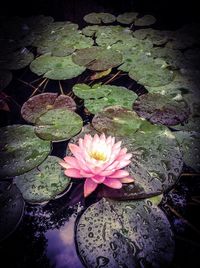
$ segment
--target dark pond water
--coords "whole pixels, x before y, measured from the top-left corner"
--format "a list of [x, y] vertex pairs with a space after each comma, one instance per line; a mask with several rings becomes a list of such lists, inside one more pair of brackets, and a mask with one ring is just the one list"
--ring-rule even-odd
[[[70, 267], [79, 268], [84, 267], [77, 253], [76, 246], [74, 240], [74, 229], [77, 218], [85, 208], [97, 200], [96, 195], [92, 195], [85, 201], [82, 195], [83, 189], [83, 184], [74, 185], [68, 193], [58, 199], [54, 200], [43, 206], [31, 205], [26, 204], [24, 214], [22, 221], [16, 230], [10, 237], [0, 244], [1, 263], [1, 267], [11, 268], [48, 268], [52, 267], [59, 268], [66, 268]], [[58, 1], [39, 1], [10, 3], [12, 1], [6, 1], [6, 5], [1, 11], [8, 15], [16, 15], [27, 16], [37, 14], [51, 15], [57, 20], [69, 20], [77, 23], [81, 26], [85, 26], [81, 17], [86, 14], [93, 11], [106, 11], [116, 14], [122, 13], [125, 11], [130, 11], [133, 7], [141, 13], [150, 13], [154, 15], [158, 18], [157, 28], [162, 28], [175, 29], [188, 22], [197, 21], [198, 17], [194, 2], [181, 3], [181, 6], [176, 6], [174, 1], [159, 2], [157, 5], [154, 1], [132, 1], [124, 0], [120, 2], [116, 1], [79, 1], [75, 0], [71, 1]], [[189, 267], [196, 268], [200, 267], [199, 253], [200, 249], [200, 183], [199, 176], [187, 176], [192, 171], [185, 169], [185, 176], [182, 176], [173, 191], [165, 194], [160, 207], [166, 214], [172, 226], [175, 236], [176, 249], [174, 260], [170, 267], [175, 268], [184, 268]], [[34, 90], [20, 81], [20, 79], [29, 83], [38, 77], [31, 73], [27, 69], [14, 72], [14, 79], [7, 89], [6, 94], [11, 97], [9, 100], [9, 105], [11, 112], [1, 112], [1, 126], [17, 123], [23, 124], [27, 122], [24, 122], [20, 115], [20, 110], [21, 106], [29, 97]], [[67, 142], [54, 143], [52, 154], [64, 158]], [[124, 80], [121, 78], [115, 81], [115, 85], [122, 85], [133, 88], [137, 88], [132, 80], [126, 80], [126, 85]], [[78, 80], [73, 79], [62, 83], [65, 93], [69, 92], [71, 88]], [[58, 92], [59, 88], [58, 83], [53, 81], [48, 83], [46, 91], [53, 92]], [[83, 108], [79, 102], [79, 108], [78, 113], [82, 115], [86, 123], [90, 121], [92, 117], [82, 112]], [[79, 77], [79, 81], [84, 81], [85, 74]], [[141, 86], [139, 94], [143, 89]]]

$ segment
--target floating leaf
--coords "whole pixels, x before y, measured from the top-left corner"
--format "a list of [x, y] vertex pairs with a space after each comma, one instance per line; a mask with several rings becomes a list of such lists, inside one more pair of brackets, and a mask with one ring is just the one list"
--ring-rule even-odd
[[109, 13], [106, 13], [102, 12], [98, 13], [92, 12], [94, 13], [90, 13], [86, 15], [85, 15], [83, 19], [88, 23], [95, 24], [101, 24], [102, 22], [105, 23], [111, 23], [115, 21], [116, 19], [117, 18], [113, 15]]
[[158, 45], [162, 45], [164, 44], [171, 38], [172, 32], [168, 31], [163, 31], [150, 28], [146, 28], [144, 29], [140, 29], [133, 32], [133, 34], [137, 39], [142, 40], [148, 40], [152, 42], [153, 44]]
[[8, 70], [0, 70], [0, 91], [5, 88], [9, 85], [12, 79], [12, 73]]
[[111, 268], [120, 267], [164, 267], [170, 263], [173, 258], [174, 248], [173, 235], [168, 221], [164, 213], [156, 206], [152, 204], [150, 200], [135, 201], [127, 202], [119, 202], [103, 199], [98, 202], [90, 206], [82, 215], [78, 223], [76, 233], [76, 238], [78, 249], [83, 261], [87, 267], [107, 267]]
[[151, 59], [147, 60], [145, 58], [144, 62], [141, 58], [140, 60], [141, 60], [137, 66], [137, 62], [135, 62], [133, 67], [130, 70], [128, 74], [130, 78], [134, 79], [135, 80], [140, 84], [144, 85], [145, 86], [160, 86], [165, 85], [169, 83], [173, 80], [174, 76], [173, 71], [171, 71], [161, 64], [156, 62]]
[[186, 131], [176, 131], [174, 133], [178, 141], [182, 147], [183, 151], [183, 158], [186, 165], [192, 168], [197, 172], [200, 172], [200, 135], [198, 132], [190, 131], [192, 132]]
[[22, 197], [20, 192], [16, 186], [12, 184], [7, 180], [3, 180], [5, 181], [0, 181], [0, 234], [0, 241], [4, 240], [5, 239], [11, 234], [15, 231], [21, 221], [23, 215], [24, 209], [24, 201]]
[[84, 66], [89, 69], [97, 71], [106, 70], [110, 68], [116, 67], [122, 63], [122, 57], [121, 53], [118, 52], [111, 49], [106, 49], [98, 47], [90, 47], [92, 48], [87, 48], [78, 50], [73, 54], [72, 58], [74, 62], [75, 63], [79, 65]]
[[154, 24], [156, 22], [156, 18], [154, 16], [150, 15], [144, 15], [143, 17], [139, 18], [136, 19], [134, 23], [136, 27], [137, 26], [148, 26]]
[[133, 106], [133, 110], [137, 112], [138, 115], [149, 120], [149, 121], [153, 123], [166, 125], [170, 126], [178, 124], [183, 122], [187, 120], [190, 113], [190, 110], [188, 105], [183, 99], [179, 100], [174, 100], [167, 96], [164, 96], [160, 94], [153, 94], [149, 93], [139, 97], [134, 103]]
[[58, 109], [50, 110], [43, 114], [38, 118], [37, 117], [36, 123], [35, 132], [41, 139], [53, 141], [58, 141], [67, 140], [69, 139], [78, 133], [81, 129], [83, 125], [83, 123], [82, 119], [79, 115], [74, 112], [67, 109], [60, 108]]
[[[95, 99], [95, 100], [91, 98], [92, 99], [86, 99], [84, 102], [85, 106], [91, 113], [96, 114], [96, 113], [101, 111], [102, 110], [106, 107], [110, 106], [119, 105], [125, 108], [130, 109], [131, 109], [133, 102], [136, 100], [137, 96], [134, 92], [124, 87], [112, 86], [108, 86], [108, 88], [110, 91], [111, 92], [107, 95], [101, 98]], [[106, 88], [104, 85], [103, 88]]]
[[152, 124], [137, 115], [135, 112], [125, 108], [123, 108], [119, 106], [113, 106], [111, 107], [105, 108], [105, 109], [97, 113], [94, 117], [92, 121], [92, 124], [96, 130], [103, 133], [103, 132], [108, 135], [117, 136], [129, 136], [138, 131], [138, 130], [142, 130], [141, 131], [146, 129], [151, 128]]
[[76, 107], [76, 104], [72, 98], [68, 96], [64, 95], [59, 95], [59, 97], [57, 93], [43, 93], [32, 97], [26, 101], [23, 105], [21, 109], [21, 114], [24, 119], [29, 122], [34, 123], [35, 123], [36, 119], [49, 110], [51, 110], [61, 108], [65, 108], [70, 110], [75, 111]]
[[17, 175], [22, 174], [32, 169], [44, 161], [44, 160], [50, 152], [51, 148], [50, 143], [42, 140], [37, 137], [34, 132], [34, 127], [26, 125], [10, 125], [12, 126], [7, 126], [0, 129], [0, 134], [1, 138], [0, 145], [1, 152], [0, 153], [0, 164], [1, 168], [0, 173], [0, 177], [8, 177]]
[[83, 84], [75, 84], [73, 87], [73, 93], [80, 98], [85, 99], [98, 99], [107, 96], [112, 90], [113, 86], [107, 85], [95, 84], [91, 87], [86, 84], [82, 83]]
[[19, 50], [18, 51], [3, 55], [0, 56], [1, 66], [1, 68], [11, 70], [18, 70], [23, 68], [29, 65], [34, 59], [34, 55], [28, 49], [24, 48], [23, 48]]
[[117, 21], [123, 24], [130, 24], [134, 22], [138, 16], [138, 13], [136, 12], [126, 12], [117, 16]]
[[38, 75], [44, 75], [44, 77], [55, 80], [61, 80], [70, 79], [79, 75], [85, 70], [85, 68], [77, 65], [73, 62], [71, 56], [61, 57], [51, 56], [47, 54], [41, 56], [37, 58], [31, 63], [30, 67], [31, 71], [37, 74]]
[[59, 164], [61, 160], [60, 158], [53, 156], [49, 156], [46, 160], [36, 168], [22, 175], [15, 177], [15, 182], [17, 186], [20, 190], [22, 194], [24, 199], [28, 202], [33, 203], [40, 203], [48, 201], [54, 198], [68, 187], [71, 180], [65, 175], [63, 170]]
[[109, 69], [101, 72], [97, 72], [89, 78], [92, 80], [96, 80], [106, 76], [109, 74], [111, 74], [109, 73], [113, 70], [111, 68]]
[[119, 140], [122, 140], [122, 147], [126, 147], [128, 152], [133, 154], [130, 165], [126, 168], [131, 176], [135, 178], [135, 182], [130, 184], [124, 184], [123, 189], [114, 190], [107, 187], [103, 187], [100, 195], [113, 198], [126, 199], [144, 198], [145, 197], [161, 193], [174, 185], [178, 178], [181, 172], [183, 163], [179, 144], [177, 142], [172, 132], [165, 126], [154, 125], [143, 119], [138, 117], [134, 112], [123, 109], [120, 107], [109, 107], [95, 116], [92, 121], [92, 124], [97, 131], [113, 136], [118, 137]]
[[188, 119], [188, 120], [181, 124], [173, 126], [173, 129], [178, 130], [189, 131], [193, 131], [200, 132], [200, 116], [194, 116], [190, 115]]

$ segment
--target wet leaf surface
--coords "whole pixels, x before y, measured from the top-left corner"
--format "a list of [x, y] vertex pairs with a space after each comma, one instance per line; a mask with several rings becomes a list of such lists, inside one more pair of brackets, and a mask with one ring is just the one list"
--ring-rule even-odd
[[85, 68], [74, 63], [72, 60], [71, 56], [62, 57], [50, 56], [48, 53], [37, 58], [31, 63], [30, 67], [31, 71], [38, 75], [42, 75], [47, 78], [54, 80], [61, 80], [70, 79], [79, 75], [85, 70]]
[[151, 122], [157, 124], [161, 124], [169, 126], [175, 125], [181, 123], [182, 123], [188, 119], [190, 112], [190, 110], [188, 105], [183, 99], [179, 100], [175, 100], [170, 98], [171, 97], [164, 96], [160, 94], [152, 94], [148, 93], [139, 97], [134, 103], [133, 106], [133, 110], [140, 116], [145, 118]]
[[119, 202], [103, 199], [88, 208], [82, 215], [78, 223], [76, 234], [76, 239], [78, 247], [78, 250], [85, 264], [89, 267], [137, 267], [141, 266], [148, 267], [166, 267], [173, 257], [174, 247], [172, 232], [168, 221], [165, 215], [158, 207], [154, 205], [148, 200]]
[[11, 183], [7, 180], [3, 180], [1, 181], [0, 182], [0, 241], [6, 239], [9, 235], [13, 233], [21, 222], [24, 211], [24, 201], [20, 192], [16, 186]]
[[22, 174], [32, 169], [42, 163], [51, 151], [51, 147], [49, 142], [40, 139], [35, 135], [34, 131], [34, 127], [26, 125], [13, 125], [9, 126], [3, 127], [0, 130], [0, 138], [1, 136], [0, 147], [1, 150], [0, 155], [0, 166], [1, 164], [0, 178], [13, 176], [17, 175]]
[[135, 12], [126, 12], [117, 16], [117, 21], [120, 23], [125, 24], [129, 24], [133, 23], [136, 19], [139, 13]]
[[116, 67], [122, 63], [122, 57], [121, 53], [118, 52], [111, 49], [102, 48], [98, 47], [90, 47], [92, 48], [87, 48], [78, 50], [73, 54], [72, 58], [74, 63], [87, 68], [88, 69], [97, 71], [106, 70], [110, 68]]
[[91, 13], [90, 13], [86, 15], [85, 15], [83, 19], [88, 23], [95, 24], [101, 24], [102, 22], [105, 23], [111, 23], [115, 21], [116, 20], [115, 16], [109, 13], [102, 12], [98, 13], [93, 12]]
[[48, 156], [48, 158], [41, 164], [35, 168], [28, 172], [22, 175], [15, 177], [14, 181], [21, 192], [25, 200], [30, 203], [41, 203], [46, 202], [54, 198], [68, 187], [70, 183], [70, 179], [65, 175], [63, 170], [59, 164], [61, 160], [60, 158], [53, 156]]
[[137, 18], [135, 22], [134, 21], [135, 26], [149, 26], [155, 23], [156, 22], [156, 18], [154, 16], [150, 15], [144, 15], [143, 17]]
[[44, 93], [37, 95], [30, 98], [24, 103], [21, 109], [21, 114], [24, 119], [29, 122], [34, 123], [36, 122], [36, 119], [49, 110], [52, 110], [60, 108], [65, 108], [74, 111], [76, 110], [76, 104], [72, 98], [68, 96], [64, 95], [59, 95], [59, 97], [57, 93]]
[[61, 141], [70, 139], [72, 137], [78, 133], [81, 129], [83, 125], [83, 121], [81, 117], [79, 115], [72, 111], [65, 109], [61, 108], [57, 108], [59, 109], [50, 110], [40, 116], [36, 121], [35, 133], [42, 139], [52, 141]]

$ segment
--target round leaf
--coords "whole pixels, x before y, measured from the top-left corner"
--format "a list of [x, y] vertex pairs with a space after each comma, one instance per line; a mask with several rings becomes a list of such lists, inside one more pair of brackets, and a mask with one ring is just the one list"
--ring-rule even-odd
[[126, 12], [117, 16], [117, 21], [123, 24], [130, 24], [135, 21], [138, 15], [138, 13], [136, 12]]
[[97, 71], [106, 70], [110, 68], [116, 67], [122, 63], [122, 57], [121, 53], [118, 52], [111, 49], [102, 48], [98, 47], [90, 47], [92, 48], [87, 48], [78, 50], [73, 54], [72, 58], [74, 62], [75, 63], [79, 65], [84, 66], [89, 69]]
[[84, 83], [80, 84], [75, 84], [73, 87], [73, 93], [80, 98], [85, 99], [96, 99], [107, 96], [112, 90], [113, 86], [97, 84], [95, 84], [91, 87], [86, 84], [82, 84]]
[[154, 16], [150, 15], [144, 15], [143, 17], [136, 19], [134, 23], [136, 27], [137, 26], [148, 26], [154, 24], [156, 22], [156, 18]]
[[151, 122], [154, 123], [166, 125], [170, 126], [178, 124], [183, 122], [186, 121], [190, 113], [190, 110], [188, 104], [183, 100], [174, 100], [167, 96], [164, 96], [160, 94], [152, 94], [148, 93], [139, 97], [134, 103], [133, 106], [133, 110], [137, 112], [138, 115], [147, 119]]
[[77, 65], [73, 62], [71, 56], [61, 57], [51, 56], [47, 54], [46, 54], [37, 58], [31, 63], [30, 67], [31, 71], [37, 74], [38, 75], [44, 75], [44, 77], [55, 80], [61, 80], [70, 79], [79, 75], [85, 70], [85, 68]]
[[40, 165], [36, 168], [22, 175], [15, 177], [15, 182], [17, 186], [20, 190], [22, 194], [24, 199], [28, 202], [33, 203], [40, 203], [48, 201], [54, 198], [68, 187], [71, 180], [65, 175], [63, 170], [59, 163], [61, 160], [60, 158], [53, 156], [48, 156], [48, 158]]
[[98, 13], [92, 12], [94, 13], [90, 13], [86, 15], [85, 15], [83, 19], [88, 23], [95, 24], [101, 24], [101, 22], [106, 23], [111, 23], [115, 21], [116, 20], [115, 16], [109, 13], [105, 13], [103, 12]]
[[60, 108], [58, 109], [50, 110], [43, 114], [38, 118], [37, 117], [36, 123], [35, 132], [41, 139], [53, 141], [58, 141], [67, 140], [69, 139], [78, 133], [81, 129], [83, 125], [83, 123], [82, 119], [79, 115], [72, 111], [66, 109]]
[[0, 135], [1, 139], [0, 144], [0, 164], [1, 168], [0, 173], [0, 177], [7, 177], [22, 174], [32, 169], [40, 164], [47, 156], [50, 152], [51, 148], [50, 143], [42, 140], [37, 137], [34, 132], [34, 127], [26, 125], [10, 125], [12, 126], [7, 126], [0, 129]]
[[13, 233], [21, 221], [23, 215], [24, 209], [24, 201], [22, 197], [20, 192], [16, 186], [12, 184], [11, 185], [9, 181], [0, 181], [0, 233], [0, 241], [4, 240], [6, 238], [12, 233]]
[[78, 223], [76, 233], [76, 239], [79, 253], [81, 256], [83, 261], [87, 267], [107, 267], [111, 268], [120, 267], [164, 267], [172, 261], [174, 250], [174, 245], [172, 232], [168, 221], [164, 213], [156, 206], [152, 204], [150, 200], [135, 201], [127, 202], [119, 202], [103, 199], [88, 208], [82, 215]]
[[174, 133], [178, 141], [182, 147], [183, 153], [183, 158], [186, 165], [192, 168], [197, 172], [200, 172], [200, 135], [198, 132], [190, 131], [192, 132], [186, 131], [176, 131]]
[[21, 114], [24, 119], [29, 122], [34, 123], [35, 123], [36, 119], [49, 110], [52, 110], [60, 108], [65, 108], [74, 111], [76, 108], [76, 104], [72, 98], [68, 96], [64, 95], [59, 95], [59, 97], [57, 93], [43, 93], [32, 97], [26, 101], [23, 105], [21, 109]]

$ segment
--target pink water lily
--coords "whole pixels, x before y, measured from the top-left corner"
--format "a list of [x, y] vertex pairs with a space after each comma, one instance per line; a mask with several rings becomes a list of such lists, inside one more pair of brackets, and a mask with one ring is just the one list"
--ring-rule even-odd
[[122, 187], [122, 183], [129, 183], [135, 181], [129, 176], [129, 172], [122, 169], [131, 163], [130, 159], [132, 156], [132, 154], [128, 153], [126, 148], [121, 149], [121, 141], [115, 143], [115, 138], [110, 136], [106, 139], [105, 134], [97, 135], [96, 133], [93, 138], [90, 134], [86, 134], [83, 139], [81, 137], [79, 140], [79, 146], [71, 143], [68, 146], [74, 157], [70, 156], [66, 156], [60, 164], [62, 166], [66, 169], [65, 173], [68, 177], [77, 178], [85, 178], [84, 189], [84, 196], [86, 197], [94, 191], [98, 185], [103, 183], [107, 186], [115, 189], [119, 189]]

